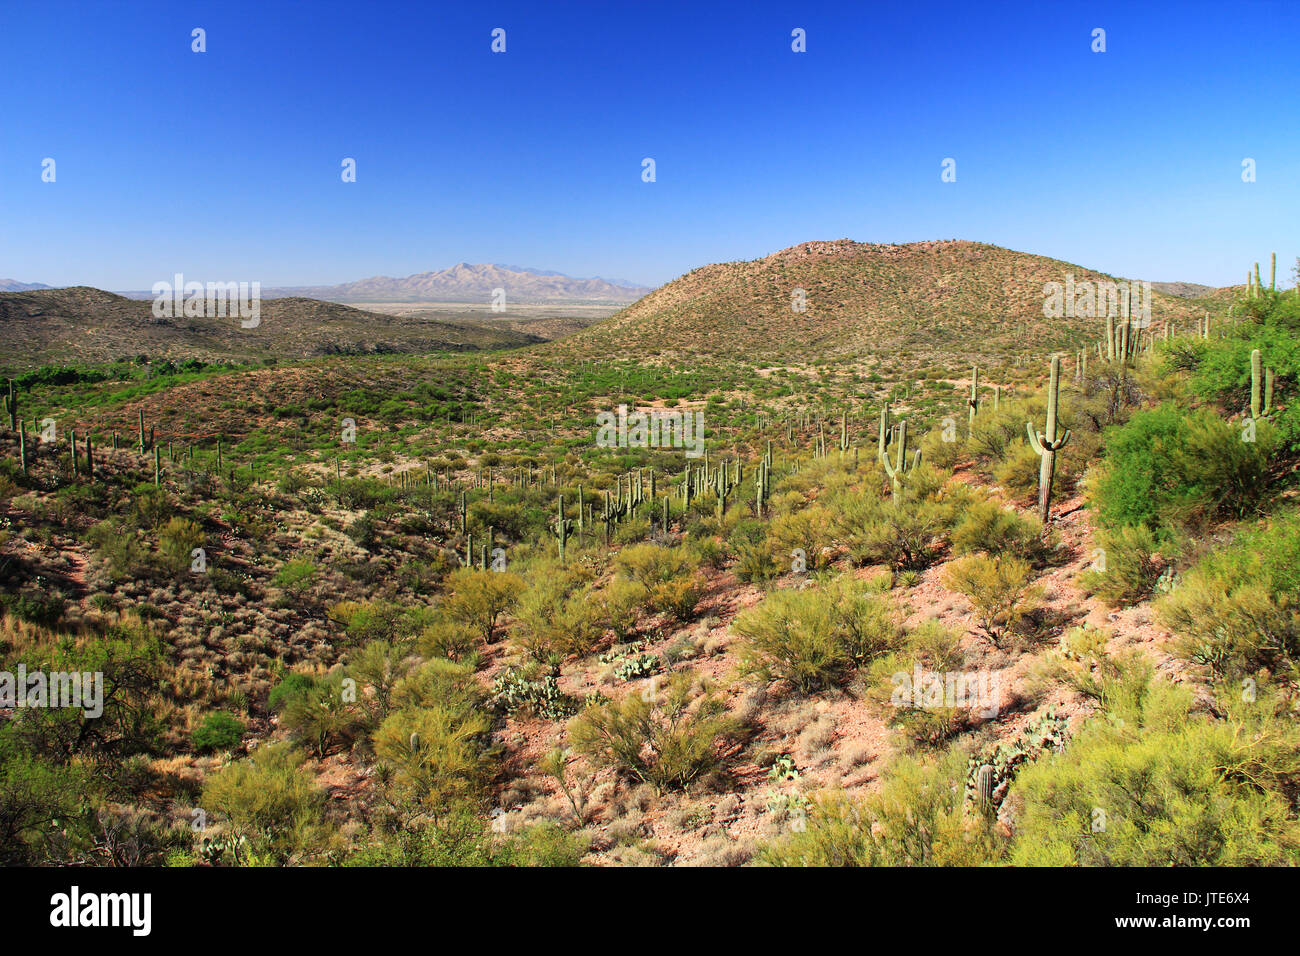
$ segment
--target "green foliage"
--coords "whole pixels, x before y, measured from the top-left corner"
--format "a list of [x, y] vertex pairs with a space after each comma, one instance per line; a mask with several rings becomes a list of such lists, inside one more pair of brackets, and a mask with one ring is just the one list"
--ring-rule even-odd
[[1036, 602], [1041, 589], [1030, 584], [1032, 569], [1027, 561], [1014, 557], [992, 557], [981, 553], [958, 559], [944, 568], [944, 581], [946, 586], [964, 595], [971, 601], [978, 621], [994, 644], [998, 644]]
[[462, 804], [432, 819], [408, 824], [384, 833], [345, 860], [346, 866], [431, 867], [570, 867], [579, 865], [589, 846], [590, 839], [583, 833], [570, 833], [548, 822], [533, 825], [521, 833], [494, 838], [483, 819], [472, 806]]
[[1217, 675], [1238, 675], [1263, 666], [1292, 672], [1300, 658], [1300, 544], [1300, 513], [1292, 510], [1244, 529], [1226, 548], [1205, 557], [1183, 576], [1171, 593], [1156, 603], [1157, 619], [1179, 637], [1178, 651], [1194, 661], [1209, 665]]
[[598, 766], [610, 768], [662, 791], [684, 789], [695, 780], [721, 766], [732, 749], [741, 728], [735, 719], [727, 715], [725, 704], [706, 687], [697, 687], [693, 674], [678, 671], [665, 686], [652, 693], [631, 692], [621, 700], [589, 707], [569, 724], [570, 740], [574, 748]]
[[492, 771], [492, 758], [488, 745], [489, 722], [482, 713], [439, 705], [405, 709], [391, 715], [376, 732], [373, 743], [377, 756], [392, 773], [397, 790], [436, 815], [451, 801], [479, 796]]
[[1144, 524], [1161, 535], [1200, 526], [1217, 519], [1245, 517], [1254, 511], [1267, 492], [1267, 468], [1274, 441], [1273, 432], [1267, 422], [1258, 422], [1254, 441], [1244, 441], [1242, 430], [1205, 411], [1186, 412], [1169, 404], [1134, 414], [1127, 424], [1107, 430], [1105, 460], [1091, 495], [1104, 525], [1110, 528]]
[[842, 793], [830, 793], [814, 800], [804, 828], [760, 848], [759, 864], [770, 866], [834, 867], [853, 866], [975, 866], [1001, 862], [1006, 851], [1002, 837], [982, 817], [963, 813], [962, 777], [965, 767], [959, 753], [938, 761], [923, 762], [910, 758], [897, 758], [882, 775], [882, 790], [858, 801]]
[[822, 587], [770, 593], [762, 603], [738, 616], [732, 627], [741, 638], [741, 669], [766, 681], [787, 680], [803, 694], [848, 680], [861, 667], [897, 646], [901, 631], [888, 598], [874, 592], [869, 583], [845, 576]]
[[196, 752], [203, 753], [234, 749], [240, 742], [244, 732], [244, 724], [232, 715], [222, 712], [215, 712], [207, 715], [199, 726], [191, 735], [191, 743]]
[[1040, 523], [1035, 518], [1021, 515], [1015, 511], [1003, 508], [991, 501], [976, 501], [965, 509], [952, 532], [952, 548], [958, 554], [985, 552], [991, 555], [1008, 554], [1034, 563], [1043, 558]]
[[539, 578], [523, 594], [511, 633], [512, 644], [530, 658], [540, 663], [589, 654], [605, 633], [602, 609], [590, 585], [580, 584], [561, 576], [548, 575]]
[[244, 837], [250, 849], [249, 861], [286, 865], [307, 862], [321, 856], [328, 844], [328, 830], [323, 821], [324, 794], [298, 765], [298, 757], [288, 745], [270, 744], [261, 747], [250, 757], [228, 765], [207, 779], [200, 805], [223, 822], [234, 838]]
[[169, 519], [159, 534], [159, 550], [162, 563], [167, 570], [177, 572], [189, 570], [192, 560], [192, 551], [203, 543], [204, 537], [202, 530], [196, 522], [188, 519], [174, 517]]
[[292, 592], [300, 594], [308, 588], [317, 572], [317, 566], [309, 560], [303, 559], [291, 559], [284, 564], [275, 576], [272, 583], [276, 586]]
[[1272, 716], [1260, 703], [1250, 715], [1218, 720], [1193, 712], [1190, 692], [1154, 678], [1150, 666], [1130, 668], [1110, 695], [1106, 714], [1090, 719], [1064, 751], [1027, 767], [1018, 779], [1014, 792], [1022, 803], [1012, 860], [1016, 865], [1187, 866], [1296, 865], [1300, 860], [1300, 833], [1288, 799], [1300, 771], [1300, 738], [1292, 721]]
[[485, 642], [491, 644], [499, 617], [515, 605], [525, 586], [523, 580], [515, 573], [463, 568], [456, 571], [450, 576], [449, 583], [452, 593], [443, 606], [448, 617], [475, 627]]
[[343, 672], [337, 671], [325, 677], [313, 680], [310, 685], [298, 692], [286, 695], [282, 700], [281, 724], [289, 731], [295, 741], [303, 743], [318, 757], [324, 757], [332, 747], [348, 738], [359, 722], [360, 716], [356, 703], [346, 698]]
[[1160, 567], [1155, 558], [1157, 544], [1154, 534], [1144, 525], [1140, 524], [1101, 531], [1098, 536], [1100, 554], [1095, 562], [1099, 567], [1087, 570], [1080, 577], [1081, 586], [1113, 606], [1122, 606], [1134, 604], [1149, 595], [1160, 575]]

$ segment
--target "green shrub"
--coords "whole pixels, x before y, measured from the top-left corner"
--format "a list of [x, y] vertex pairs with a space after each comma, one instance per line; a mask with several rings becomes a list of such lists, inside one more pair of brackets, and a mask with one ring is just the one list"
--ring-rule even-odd
[[1031, 568], [1028, 562], [1016, 557], [991, 557], [982, 553], [965, 557], [951, 563], [944, 569], [944, 582], [946, 586], [966, 596], [972, 603], [977, 620], [995, 646], [1037, 601], [1040, 589], [1030, 584]]
[[602, 609], [589, 585], [574, 588], [570, 582], [560, 577], [546, 576], [536, 581], [522, 596], [511, 633], [512, 644], [532, 659], [541, 663], [589, 654], [603, 636], [605, 630]]
[[525, 585], [518, 574], [463, 568], [453, 572], [449, 579], [452, 594], [443, 605], [445, 613], [453, 620], [458, 620], [475, 627], [486, 643], [491, 644], [499, 617], [516, 604]]
[[299, 594], [307, 589], [317, 572], [317, 566], [312, 562], [305, 559], [291, 559], [284, 564], [274, 577], [272, 582], [274, 586]]
[[942, 866], [975, 866], [1001, 862], [1005, 853], [1005, 842], [980, 814], [965, 814], [963, 806], [965, 761], [959, 752], [940, 761], [923, 762], [910, 758], [898, 758], [882, 774], [882, 790], [857, 801], [842, 793], [830, 793], [814, 801], [803, 828], [761, 848], [758, 855], [760, 865], [813, 867]]
[[741, 670], [765, 680], [786, 680], [803, 693], [844, 682], [869, 661], [897, 646], [901, 631], [888, 598], [872, 591], [870, 584], [845, 576], [823, 587], [770, 593], [761, 603], [738, 616], [732, 626], [741, 639]]
[[597, 766], [610, 768], [662, 791], [683, 789], [700, 777], [720, 767], [733, 748], [741, 728], [735, 719], [727, 715], [725, 704], [706, 687], [696, 687], [694, 675], [679, 671], [658, 692], [649, 694], [634, 692], [619, 700], [587, 708], [570, 723], [570, 740], [574, 748]]
[[201, 753], [229, 750], [237, 746], [243, 738], [244, 724], [232, 715], [221, 712], [215, 712], [207, 715], [198, 728], [194, 730], [191, 736], [191, 744], [196, 752]]
[[319, 857], [327, 845], [328, 831], [322, 820], [325, 796], [308, 775], [298, 769], [298, 758], [286, 744], [268, 744], [258, 749], [255, 757], [229, 764], [206, 780], [201, 802], [202, 807], [223, 821], [233, 837], [244, 837], [250, 850], [239, 862], [259, 862], [275, 865], [301, 863]]
[[192, 563], [192, 552], [201, 545], [204, 539], [202, 530], [198, 524], [188, 519], [173, 517], [168, 521], [159, 534], [159, 549], [164, 567], [169, 571], [176, 572], [188, 570]]
[[1300, 660], [1300, 560], [1300, 512], [1291, 511], [1242, 530], [1231, 544], [1201, 560], [1183, 576], [1171, 593], [1156, 603], [1156, 618], [1179, 637], [1178, 651], [1193, 661], [1209, 665], [1217, 675], [1239, 674], [1263, 666], [1288, 669]]
[[972, 502], [963, 512], [952, 533], [952, 549], [959, 554], [968, 554], [981, 551], [993, 555], [1009, 554], [1035, 563], [1043, 558], [1040, 523], [1035, 518], [1023, 516], [1016, 512], [1002, 507], [991, 501]]
[[1296, 865], [1300, 860], [1300, 833], [1287, 796], [1300, 769], [1300, 743], [1294, 723], [1261, 713], [1245, 718], [1214, 719], [1193, 712], [1190, 692], [1153, 678], [1149, 665], [1132, 667], [1110, 695], [1106, 714], [1090, 719], [1062, 753], [1048, 756], [1023, 770], [1012, 791], [1021, 806], [1012, 858], [1015, 865], [1178, 866]]
[[1154, 534], [1144, 524], [1100, 532], [1098, 539], [1100, 553], [1093, 565], [1097, 566], [1082, 573], [1079, 580], [1084, 588], [1112, 606], [1132, 605], [1149, 595], [1160, 575], [1160, 567], [1155, 558], [1157, 544]]
[[1127, 424], [1107, 430], [1105, 459], [1090, 494], [1106, 527], [1113, 528], [1142, 524], [1164, 535], [1183, 529], [1201, 527], [1212, 520], [1245, 517], [1261, 502], [1267, 490], [1267, 467], [1274, 441], [1272, 429], [1267, 422], [1259, 422], [1254, 441], [1244, 441], [1242, 430], [1206, 411], [1187, 412], [1168, 404], [1134, 414]]

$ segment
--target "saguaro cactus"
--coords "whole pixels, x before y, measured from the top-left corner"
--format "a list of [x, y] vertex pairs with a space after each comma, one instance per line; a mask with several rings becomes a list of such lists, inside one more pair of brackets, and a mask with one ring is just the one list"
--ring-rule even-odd
[[1057, 421], [1059, 388], [1060, 356], [1051, 359], [1046, 426], [1044, 432], [1036, 432], [1032, 422], [1027, 422], [1027, 430], [1030, 443], [1036, 453], [1040, 456], [1039, 497], [1038, 509], [1040, 519], [1046, 527], [1050, 514], [1050, 500], [1054, 476], [1056, 453], [1068, 443], [1071, 434], [1068, 428], [1058, 439], [1057, 434]]
[[976, 800], [981, 809], [987, 811], [993, 807], [993, 793], [996, 780], [996, 771], [992, 765], [984, 764], [979, 767], [975, 779]]
[[970, 394], [967, 403], [969, 409], [968, 426], [972, 428], [978, 411], [978, 365], [972, 366], [972, 376]]
[[10, 424], [10, 429], [14, 431], [18, 431], [18, 402], [13, 380], [11, 378], [8, 382], [8, 390], [4, 401], [5, 409], [8, 413]]
[[1256, 420], [1273, 412], [1272, 400], [1274, 381], [1274, 370], [1270, 367], [1263, 371], [1263, 401], [1261, 405], [1261, 379], [1262, 357], [1260, 349], [1253, 349], [1251, 355], [1251, 417]]
[[559, 557], [561, 564], [565, 563], [567, 542], [574, 525], [573, 519], [565, 518], [564, 505], [564, 496], [560, 495], [558, 499], [557, 516], [555, 524], [555, 532], [558, 542]]
[[885, 402], [881, 412], [878, 437], [878, 449], [877, 456], [880, 461], [885, 461], [886, 457], [887, 448], [891, 440], [890, 435], [890, 417], [889, 402]]
[[[906, 457], [907, 435], [907, 422], [905, 420], [899, 423], [895, 449], [896, 459], [892, 464], [887, 455], [882, 455], [881, 462], [892, 483], [892, 500], [896, 503], [900, 502], [902, 493], [902, 482], [909, 465]], [[919, 453], [911, 465], [914, 469], [920, 462]]]

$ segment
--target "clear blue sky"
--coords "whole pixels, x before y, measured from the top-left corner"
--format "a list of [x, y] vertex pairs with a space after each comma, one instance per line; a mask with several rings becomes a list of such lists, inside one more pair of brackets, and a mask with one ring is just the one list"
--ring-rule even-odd
[[[140, 290], [179, 271], [199, 280], [259, 280], [264, 286], [329, 283], [444, 268], [459, 261], [508, 263], [659, 284], [708, 262], [754, 258], [811, 238], [898, 242], [937, 238], [980, 240], [1065, 259], [1127, 277], [1225, 284], [1242, 281], [1249, 264], [1277, 250], [1289, 286], [1300, 235], [1300, 2], [1062, 3], [706, 3], [535, 0], [529, 3], [57, 2], [4, 1], [0, 8], [0, 278]], [[357, 158], [358, 183], [340, 182], [342, 158]], [[507, 29], [507, 53], [489, 52], [493, 27]], [[190, 52], [193, 27], [206, 28], [208, 53]], [[939, 181], [944, 157], [957, 160], [957, 183]], [[641, 159], [656, 159], [658, 182], [641, 182]], [[1089, 50], [1094, 27], [1107, 30], [1107, 53]], [[57, 160], [57, 183], [40, 182], [44, 157]], [[1256, 159], [1258, 182], [1241, 182], [1242, 158]], [[794, 27], [807, 30], [807, 53], [789, 49]]]

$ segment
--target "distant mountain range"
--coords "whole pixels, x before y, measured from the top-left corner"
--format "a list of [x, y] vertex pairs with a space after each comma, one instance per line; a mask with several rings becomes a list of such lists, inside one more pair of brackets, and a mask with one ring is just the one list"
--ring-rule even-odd
[[24, 283], [11, 279], [0, 279], [0, 292], [21, 292], [45, 289], [51, 288], [49, 286], [39, 283]]
[[[402, 278], [378, 276], [333, 286], [289, 287], [262, 287], [262, 298], [302, 297], [336, 302], [461, 302], [488, 305], [493, 301], [494, 290], [505, 289], [506, 304], [578, 302], [628, 304], [652, 291], [647, 287], [595, 277], [584, 279], [574, 278], [558, 272], [494, 264], [475, 265], [462, 262], [448, 269], [415, 274]], [[137, 299], [153, 298], [151, 291], [133, 290], [118, 293], [128, 298]]]

